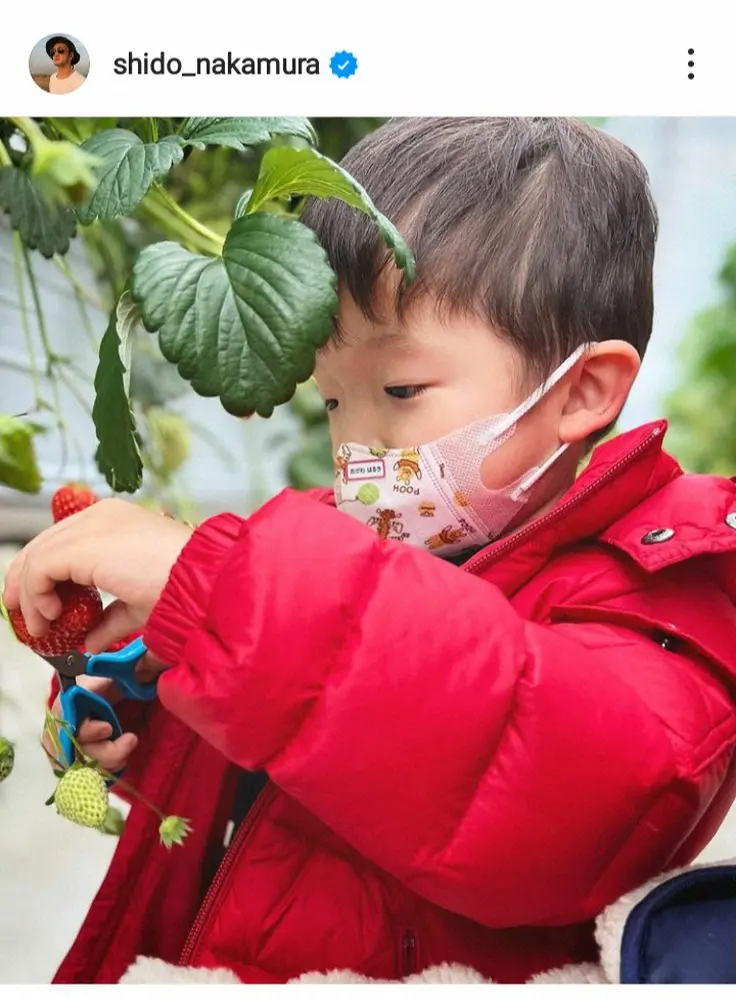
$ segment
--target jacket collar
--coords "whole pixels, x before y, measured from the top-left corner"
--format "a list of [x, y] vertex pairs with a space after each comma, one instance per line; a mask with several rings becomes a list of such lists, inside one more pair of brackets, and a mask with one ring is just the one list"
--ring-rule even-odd
[[[713, 568], [736, 603], [736, 479], [697, 475], [685, 475], [676, 460], [662, 449], [668, 423], [660, 419], [622, 433], [596, 448], [587, 467], [550, 511], [520, 528], [513, 534], [488, 545], [462, 566], [463, 570], [489, 576], [508, 594], [519, 588], [558, 550], [588, 540], [602, 541], [625, 553], [648, 573], [703, 555], [732, 554], [722, 569]], [[334, 506], [333, 491], [329, 489], [313, 490], [315, 497]]]
[[588, 466], [549, 512], [521, 527], [517, 532], [486, 547], [463, 567], [469, 572], [489, 574], [509, 594], [533, 575], [555, 551], [592, 538], [610, 544], [633, 558], [648, 573], [698, 556], [727, 552], [736, 553], [736, 481], [716, 477], [685, 475], [676, 460], [662, 449], [668, 422], [660, 419], [619, 435], [596, 449]]

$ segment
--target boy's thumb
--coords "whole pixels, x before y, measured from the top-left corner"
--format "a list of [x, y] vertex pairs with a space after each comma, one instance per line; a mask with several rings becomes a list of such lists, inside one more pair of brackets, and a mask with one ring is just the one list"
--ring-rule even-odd
[[131, 608], [122, 602], [116, 600], [105, 609], [97, 625], [87, 636], [85, 642], [85, 648], [89, 653], [94, 654], [105, 651], [114, 643], [124, 638], [132, 632], [139, 631], [143, 623]]

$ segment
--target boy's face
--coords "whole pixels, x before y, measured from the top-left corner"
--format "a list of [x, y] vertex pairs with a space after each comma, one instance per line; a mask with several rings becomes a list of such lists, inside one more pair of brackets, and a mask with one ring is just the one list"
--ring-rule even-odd
[[[344, 343], [329, 345], [319, 356], [314, 376], [329, 413], [333, 450], [343, 443], [354, 442], [377, 448], [399, 448], [425, 444], [482, 418], [512, 410], [537, 387], [528, 381], [516, 350], [493, 333], [485, 322], [471, 317], [440, 321], [430, 303], [417, 306], [402, 325], [397, 322], [376, 324], [366, 318], [351, 299], [341, 299], [340, 322], [345, 335]], [[507, 485], [547, 458], [560, 446], [554, 408], [560, 409], [558, 395], [554, 389], [521, 420], [513, 437], [484, 461], [481, 478], [489, 489]]]

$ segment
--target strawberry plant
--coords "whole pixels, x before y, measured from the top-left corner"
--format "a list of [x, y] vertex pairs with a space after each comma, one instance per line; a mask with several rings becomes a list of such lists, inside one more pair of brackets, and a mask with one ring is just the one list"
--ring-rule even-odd
[[[182, 817], [165, 814], [118, 775], [112, 774], [86, 754], [70, 724], [47, 709], [44, 730], [54, 751], [46, 751], [58, 780], [56, 788], [45, 804], [54, 804], [59, 815], [71, 822], [108, 834], [119, 835], [124, 827], [123, 816], [109, 802], [109, 788], [118, 785], [153, 811], [159, 819], [159, 841], [167, 848], [182, 843], [191, 829], [189, 821]], [[98, 623], [102, 610], [101, 594], [94, 588], [68, 582], [60, 585], [57, 590], [62, 601], [62, 612], [42, 639], [31, 637], [20, 610], [7, 612], [0, 597], [0, 611], [19, 641], [41, 655], [62, 655], [83, 647], [87, 634]], [[15, 749], [12, 743], [0, 736], [0, 783], [10, 776], [15, 762]], [[59, 737], [62, 730], [69, 738], [73, 760], [66, 760]]]
[[[81, 300], [84, 290], [66, 259], [73, 241], [83, 241], [98, 262], [98, 273], [114, 293], [105, 330], [85, 329], [97, 355], [91, 420], [98, 445], [93, 459], [112, 492], [134, 494], [141, 489], [144, 471], [165, 488], [190, 455], [190, 427], [167, 405], [185, 390], [217, 400], [233, 418], [267, 417], [289, 400], [302, 427], [301, 448], [287, 471], [293, 486], [302, 487], [329, 480], [331, 467], [325, 411], [310, 382], [317, 351], [331, 335], [338, 302], [335, 276], [312, 231], [299, 221], [307, 197], [338, 198], [371, 218], [407, 282], [414, 278], [414, 258], [394, 225], [377, 210], [362, 187], [319, 148], [313, 123], [302, 117], [273, 118], [106, 119], [0, 118], [0, 203], [13, 231], [13, 262], [34, 393], [23, 413], [0, 413], [0, 485], [33, 495], [43, 487], [34, 441], [50, 414], [65, 448], [65, 417], [57, 395], [59, 383], [72, 389], [75, 362], [54, 350], [34, 268], [35, 257], [54, 261]], [[63, 772], [51, 801], [67, 820], [119, 834], [122, 819], [108, 802], [108, 787], [117, 781], [87, 757], [70, 732], [77, 756]], [[40, 646], [28, 637], [21, 617], [5, 615], [18, 638], [41, 652], [63, 652], [80, 646], [100, 607], [98, 593], [76, 593], [73, 583], [61, 589], [65, 612]], [[214, 165], [204, 191], [190, 185], [201, 206], [216, 202], [217, 221], [204, 221], [182, 205], [182, 183], [193, 160], [205, 158]], [[51, 513], [56, 522], [95, 502], [97, 497], [85, 484], [69, 483], [54, 494]], [[160, 816], [160, 838], [166, 846], [182, 842], [189, 829], [186, 819], [165, 816], [147, 803]], [[38, 364], [26, 313], [35, 311], [43, 368], [54, 397], [47, 401], [40, 390]], [[227, 179], [245, 159], [254, 166], [252, 183], [233, 193]], [[0, 782], [11, 774], [14, 746], [0, 737]], [[46, 731], [57, 748], [59, 721], [49, 714]]]
[[[394, 225], [377, 210], [362, 187], [336, 163], [318, 150], [315, 129], [305, 117], [245, 118], [136, 119], [123, 122], [111, 119], [0, 119], [0, 203], [14, 231], [16, 270], [29, 276], [34, 300], [32, 255], [63, 261], [74, 238], [100, 239], [106, 225], [130, 218], [153, 220], [173, 237], [139, 247], [125, 275], [100, 343], [92, 415], [97, 441], [96, 464], [113, 492], [134, 493], [141, 487], [144, 464], [165, 476], [187, 456], [186, 432], [160, 420], [154, 411], [143, 429], [137, 426], [131, 399], [133, 347], [141, 330], [155, 337], [163, 359], [200, 396], [217, 398], [226, 411], [236, 417], [269, 416], [311, 377], [317, 350], [329, 339], [337, 306], [336, 278], [313, 233], [299, 221], [301, 207], [309, 196], [340, 199], [372, 219], [407, 281], [414, 277], [414, 258]], [[215, 231], [185, 210], [171, 193], [190, 156], [206, 156], [223, 149], [260, 158], [255, 182], [232, 203], [226, 231]], [[0, 414], [0, 484], [33, 493], [42, 487], [33, 447], [39, 426], [22, 414]], [[64, 378], [64, 360], [55, 356], [42, 329], [49, 369]], [[155, 452], [163, 439], [171, 445], [163, 458]]]

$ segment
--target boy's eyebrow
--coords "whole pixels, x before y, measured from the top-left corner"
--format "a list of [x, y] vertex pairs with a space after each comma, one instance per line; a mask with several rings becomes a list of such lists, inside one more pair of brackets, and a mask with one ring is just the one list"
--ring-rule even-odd
[[377, 346], [383, 346], [395, 344], [406, 340], [406, 332], [397, 329], [383, 330], [370, 339], [371, 344]]
[[[411, 347], [415, 345], [405, 329], [397, 327], [381, 329], [367, 339], [367, 344], [374, 349], [382, 348], [388, 346], [396, 346]], [[349, 342], [350, 336], [338, 316], [333, 319], [334, 337], [338, 343]]]
[[369, 341], [370, 345], [375, 348], [394, 347], [400, 347], [405, 350], [415, 349], [419, 346], [416, 342], [405, 330], [393, 328], [376, 333]]

